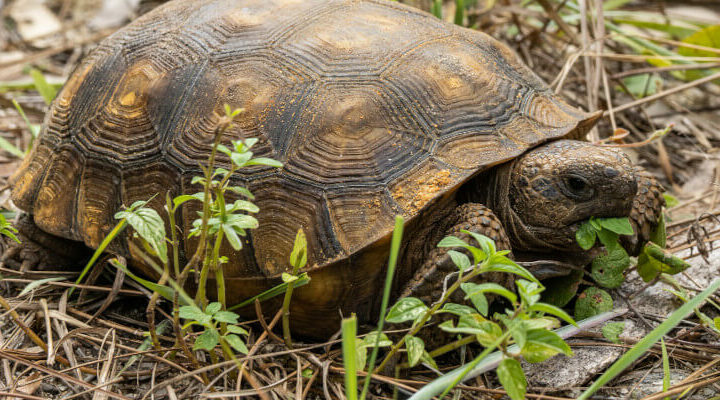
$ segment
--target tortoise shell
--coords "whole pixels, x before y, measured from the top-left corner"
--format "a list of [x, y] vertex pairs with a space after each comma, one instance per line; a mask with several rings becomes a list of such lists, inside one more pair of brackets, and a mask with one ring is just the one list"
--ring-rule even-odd
[[[223, 104], [245, 109], [223, 140], [258, 137], [254, 155], [282, 160], [285, 168], [254, 167], [242, 170], [233, 180], [255, 193], [260, 226], [247, 236], [243, 250], [233, 254], [225, 268], [227, 278], [248, 282], [277, 277], [286, 270], [296, 230], [303, 227], [308, 237], [308, 270], [336, 264], [389, 237], [397, 213], [410, 222], [438, 198], [450, 193], [479, 172], [515, 157], [538, 144], [586, 130], [590, 116], [564, 103], [507, 47], [483, 33], [448, 24], [424, 12], [385, 0], [176, 0], [157, 8], [106, 39], [78, 66], [51, 107], [38, 140], [14, 178], [14, 204], [34, 215], [35, 223], [46, 232], [96, 247], [116, 222], [112, 216], [123, 206], [169, 190], [172, 196], [201, 190], [190, 183], [208, 157], [214, 127], [224, 113]], [[196, 215], [193, 207], [185, 207], [178, 223], [187, 231]], [[364, 268], [374, 276], [384, 263]], [[365, 287], [369, 277], [355, 278], [354, 284]]]

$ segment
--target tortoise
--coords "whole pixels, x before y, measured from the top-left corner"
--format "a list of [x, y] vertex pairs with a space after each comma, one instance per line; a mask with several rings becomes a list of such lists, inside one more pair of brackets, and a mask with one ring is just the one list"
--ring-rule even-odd
[[[222, 139], [259, 138], [254, 154], [282, 161], [283, 169], [259, 166], [242, 170], [231, 179], [254, 192], [260, 227], [248, 233], [242, 250], [223, 249], [230, 259], [224, 266], [228, 304], [236, 303], [280, 282], [280, 274], [289, 270], [288, 259], [296, 232], [302, 227], [308, 238], [308, 271], [312, 281], [294, 293], [291, 314], [293, 330], [309, 336], [324, 336], [336, 329], [341, 313], [355, 312], [364, 320], [377, 312], [395, 214], [405, 216], [406, 232], [395, 282], [395, 294], [428, 297], [440, 290], [445, 273], [453, 269], [445, 250], [434, 248], [442, 237], [468, 229], [488, 236], [513, 253], [542, 252], [548, 256], [581, 253], [574, 239], [579, 224], [591, 216], [631, 217], [636, 228], [635, 244], [645, 241], [663, 203], [659, 185], [619, 151], [581, 140], [601, 115], [583, 112], [562, 100], [505, 45], [483, 33], [447, 23], [419, 10], [385, 0], [175, 0], [160, 6], [104, 40], [78, 65], [52, 105], [30, 155], [12, 178], [12, 201], [27, 214], [19, 223], [27, 239], [71, 257], [79, 246], [96, 248], [116, 223], [112, 216], [125, 205], [170, 191], [171, 196], [199, 191], [191, 182], [209, 156], [214, 128], [224, 115], [224, 104], [245, 110]], [[128, 247], [129, 233], [110, 250], [128, 257], [135, 268], [154, 274]], [[176, 222], [187, 233], [197, 210], [185, 205]], [[192, 254], [195, 243], [185, 239], [182, 254]], [[161, 209], [161, 195], [149, 204]]]

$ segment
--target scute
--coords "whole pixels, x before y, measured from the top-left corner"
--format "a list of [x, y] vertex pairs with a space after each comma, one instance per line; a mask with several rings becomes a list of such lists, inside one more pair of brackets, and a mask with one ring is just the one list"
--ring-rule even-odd
[[[305, 229], [309, 245], [309, 270], [345, 260], [342, 272], [322, 272], [329, 294], [331, 282], [353, 279], [352, 289], [365, 303], [378, 266], [366, 265], [385, 256], [372, 244], [387, 242], [396, 213], [410, 219], [481, 171], [508, 160], [543, 142], [583, 131], [590, 124], [588, 115], [571, 107], [554, 95], [510, 50], [487, 35], [442, 22], [425, 13], [392, 2], [347, 0], [205, 0], [169, 2], [114, 34], [81, 64], [54, 102], [36, 147], [14, 177], [13, 201], [35, 216], [36, 223], [48, 232], [96, 246], [113, 224], [112, 215], [123, 205], [163, 194], [195, 193], [201, 189], [189, 181], [201, 173], [197, 163], [206, 161], [223, 104], [246, 109], [223, 140], [257, 137], [256, 155], [281, 160], [286, 168], [253, 167], [238, 174], [233, 183], [249, 187], [257, 197], [260, 227], [249, 234], [240, 253], [232, 252], [225, 277], [244, 282], [244, 289], [261, 287], [260, 280], [276, 277], [288, 269], [287, 261], [297, 229]], [[178, 221], [186, 234], [196, 216], [196, 207], [188, 203]], [[195, 247], [192, 239], [184, 243], [186, 254]], [[323, 298], [329, 311], [336, 305], [328, 298]], [[219, 164], [229, 164], [222, 155]]]

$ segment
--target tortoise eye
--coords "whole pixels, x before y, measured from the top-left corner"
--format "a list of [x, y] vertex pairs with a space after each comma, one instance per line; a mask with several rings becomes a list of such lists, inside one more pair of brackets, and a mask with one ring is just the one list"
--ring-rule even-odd
[[564, 185], [566, 189], [562, 191], [568, 196], [580, 201], [584, 201], [589, 200], [593, 196], [594, 192], [592, 187], [588, 181], [584, 178], [580, 176], [574, 175], [570, 175], [564, 179]]
[[566, 182], [568, 186], [572, 191], [576, 192], [580, 192], [585, 191], [583, 190], [587, 188], [587, 183], [584, 179], [576, 177], [570, 177], [566, 179]]

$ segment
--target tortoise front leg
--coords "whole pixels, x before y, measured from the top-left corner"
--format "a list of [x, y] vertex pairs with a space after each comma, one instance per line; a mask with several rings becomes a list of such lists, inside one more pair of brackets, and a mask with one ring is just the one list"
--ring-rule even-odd
[[[464, 240], [471, 244], [475, 243], [468, 234], [461, 232], [464, 230], [481, 234], [493, 239], [498, 250], [511, 250], [510, 242], [499, 220], [490, 209], [480, 203], [466, 203], [456, 207], [450, 218], [449, 228], [445, 231], [445, 236], [452, 235]], [[449, 248], [435, 248], [430, 253], [426, 261], [420, 268], [401, 292], [401, 297], [415, 296], [428, 304], [439, 300], [445, 287], [449, 286], [451, 282], [444, 282], [448, 274], [459, 271], [448, 254]], [[510, 274], [483, 274], [479, 279], [496, 282], [508, 287], [512, 286], [513, 278]], [[452, 300], [458, 302], [462, 302], [463, 293], [455, 293]]]
[[0, 259], [0, 265], [7, 266], [24, 271], [30, 270], [40, 266], [71, 266], [87, 256], [89, 251], [83, 243], [62, 238], [52, 235], [43, 231], [36, 226], [31, 215], [23, 213], [19, 215], [14, 224], [18, 231], [17, 235], [21, 244], [4, 237], [3, 253]]

